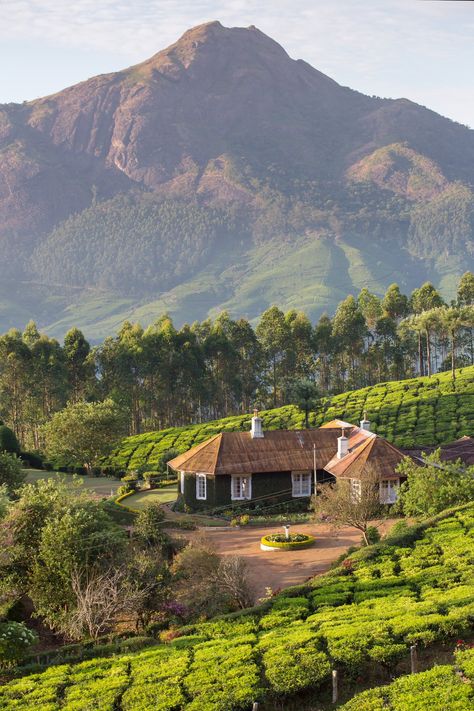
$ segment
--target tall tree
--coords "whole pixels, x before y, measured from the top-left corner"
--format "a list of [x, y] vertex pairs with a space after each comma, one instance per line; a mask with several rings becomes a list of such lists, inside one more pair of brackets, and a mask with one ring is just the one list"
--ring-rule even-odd
[[287, 374], [285, 364], [285, 358], [287, 354], [290, 338], [290, 330], [288, 324], [282, 311], [274, 305], [263, 313], [256, 329], [257, 336], [261, 344], [267, 363], [267, 376], [271, 389], [273, 407], [277, 407], [281, 402], [283, 385]]
[[100, 459], [109, 453], [125, 434], [125, 426], [123, 414], [118, 406], [111, 399], [101, 402], [85, 402], [69, 403], [65, 409], [54, 414], [51, 420], [44, 426], [45, 444], [46, 450], [50, 457], [62, 459], [78, 465], [83, 465], [88, 474], [92, 474]]
[[353, 296], [348, 296], [345, 300], [340, 303], [336, 311], [333, 321], [333, 337], [341, 350], [347, 354], [349, 363], [350, 384], [356, 383], [356, 375], [355, 373], [357, 357], [362, 353], [367, 332], [365, 320], [356, 300]]
[[84, 398], [88, 391], [92, 390], [92, 385], [94, 374], [94, 367], [92, 359], [90, 357], [90, 345], [80, 330], [76, 328], [72, 328], [65, 335], [63, 348], [68, 379], [69, 387], [69, 399], [74, 402]]
[[407, 296], [401, 293], [398, 284], [394, 283], [388, 287], [386, 292], [382, 301], [382, 308], [389, 317], [393, 319], [398, 320], [407, 316], [409, 311], [409, 305]]
[[440, 330], [444, 331], [448, 336], [450, 340], [451, 354], [451, 369], [453, 381], [456, 377], [456, 356], [458, 337], [463, 328], [474, 328], [474, 306], [465, 306], [461, 308], [457, 307], [449, 307], [436, 309], [431, 312], [438, 322]]

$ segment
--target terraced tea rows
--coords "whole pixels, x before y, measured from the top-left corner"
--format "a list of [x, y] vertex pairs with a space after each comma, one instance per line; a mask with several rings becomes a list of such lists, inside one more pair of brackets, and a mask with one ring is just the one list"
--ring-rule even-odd
[[[434, 376], [400, 381], [393, 381], [342, 394], [323, 400], [315, 412], [311, 413], [310, 426], [316, 427], [332, 419], [337, 418], [356, 423], [362, 418], [364, 410], [368, 412], [374, 430], [398, 446], [408, 448], [416, 444], [435, 444], [448, 442], [467, 434], [473, 434], [472, 414], [474, 410], [474, 366], [457, 371], [457, 379], [453, 383], [450, 373], [442, 373]], [[202, 424], [153, 432], [126, 438], [120, 448], [108, 458], [107, 464], [122, 469], [134, 469], [143, 465], [155, 466], [166, 449], [174, 448], [183, 451], [222, 431], [242, 431], [250, 428], [250, 415], [240, 415]], [[265, 429], [293, 429], [304, 428], [304, 414], [296, 407], [291, 405], [261, 413]]]
[[[357, 552], [345, 560], [339, 568], [305, 586], [288, 590], [264, 605], [244, 613], [180, 629], [181, 635], [172, 641], [138, 653], [107, 659], [97, 659], [72, 666], [52, 667], [43, 673], [17, 679], [0, 688], [0, 708], [4, 711], [22, 710], [33, 706], [39, 711], [96, 709], [100, 711], [233, 711], [250, 709], [254, 700], [315, 689], [329, 682], [331, 669], [338, 668], [353, 676], [361, 675], [370, 666], [381, 664], [395, 667], [398, 661], [408, 656], [410, 644], [428, 645], [470, 633], [474, 618], [474, 582], [472, 574], [474, 559], [474, 503], [440, 516], [432, 523], [396, 531], [385, 541]], [[424, 685], [417, 686], [415, 681], [401, 679], [393, 685], [394, 691], [373, 691], [374, 704], [369, 700], [365, 706], [347, 706], [347, 710], [376, 711], [382, 708], [380, 698], [397, 699], [406, 684], [412, 684], [412, 699], [423, 699]], [[448, 707], [467, 711], [466, 693], [456, 690], [458, 705]], [[402, 706], [396, 701], [389, 709], [404, 711], [428, 708], [422, 705]], [[443, 673], [432, 672], [433, 683], [447, 683]]]
[[387, 686], [371, 689], [355, 696], [352, 700], [340, 707], [340, 711], [447, 711], [468, 711], [474, 707], [474, 649], [457, 652], [455, 666], [443, 665], [415, 675], [403, 677]]

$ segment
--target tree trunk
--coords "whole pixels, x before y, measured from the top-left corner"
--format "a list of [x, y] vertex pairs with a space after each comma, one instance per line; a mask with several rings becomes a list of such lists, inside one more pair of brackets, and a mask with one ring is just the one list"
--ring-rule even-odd
[[455, 367], [455, 332], [453, 329], [451, 332], [451, 364], [452, 376], [453, 382], [456, 378]]
[[418, 345], [419, 367], [419, 371], [420, 377], [424, 375], [423, 351], [422, 342], [421, 331], [419, 331], [418, 334]]
[[430, 338], [430, 334], [428, 330], [426, 330], [426, 337], [427, 359], [427, 373], [428, 377], [431, 377], [431, 351]]

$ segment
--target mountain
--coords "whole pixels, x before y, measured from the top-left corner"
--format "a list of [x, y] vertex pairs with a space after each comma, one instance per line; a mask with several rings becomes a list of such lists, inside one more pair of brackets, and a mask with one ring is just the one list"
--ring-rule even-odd
[[116, 73], [98, 76], [46, 98], [0, 107], [0, 326], [21, 325], [31, 317], [60, 336], [73, 322], [93, 337], [109, 332], [125, 317], [150, 321], [166, 310], [179, 322], [203, 317], [225, 307], [232, 313], [254, 318], [271, 303], [304, 309], [314, 318], [349, 292], [366, 286], [379, 293], [395, 279], [408, 290], [430, 277], [449, 295], [458, 275], [474, 265], [474, 132], [413, 102], [369, 97], [342, 86], [303, 61], [291, 59], [282, 47], [255, 28], [225, 28], [217, 21], [188, 30], [179, 41], [143, 63]]

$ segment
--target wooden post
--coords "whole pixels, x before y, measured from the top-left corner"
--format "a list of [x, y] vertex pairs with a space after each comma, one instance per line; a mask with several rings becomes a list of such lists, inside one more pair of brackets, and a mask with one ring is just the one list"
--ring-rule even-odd
[[338, 699], [338, 671], [333, 669], [332, 674], [332, 703], [337, 703]]
[[258, 702], [254, 702], [252, 707], [252, 711], [258, 711], [259, 704]]
[[411, 669], [411, 673], [413, 674], [417, 673], [418, 664], [417, 663], [417, 648], [416, 644], [410, 646], [410, 653]]

